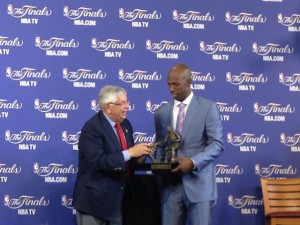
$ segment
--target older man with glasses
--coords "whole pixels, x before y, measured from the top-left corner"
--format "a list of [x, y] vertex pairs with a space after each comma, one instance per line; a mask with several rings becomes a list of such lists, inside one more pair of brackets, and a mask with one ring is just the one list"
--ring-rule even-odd
[[79, 153], [78, 172], [74, 191], [73, 204], [76, 211], [77, 225], [122, 225], [124, 216], [122, 204], [125, 205], [132, 199], [131, 183], [133, 178], [132, 163], [134, 163], [133, 159], [146, 156], [151, 153], [151, 146], [147, 143], [141, 143], [134, 145], [132, 126], [126, 118], [129, 107], [126, 91], [123, 88], [116, 86], [109, 85], [102, 88], [99, 93], [99, 104], [101, 111], [88, 120], [84, 125], [82, 129], [79, 141]]

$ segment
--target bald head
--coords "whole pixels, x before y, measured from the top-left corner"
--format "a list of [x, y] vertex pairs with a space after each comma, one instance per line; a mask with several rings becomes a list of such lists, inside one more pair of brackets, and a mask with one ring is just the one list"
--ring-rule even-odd
[[180, 74], [180, 76], [184, 79], [189, 80], [190, 78], [190, 81], [192, 76], [190, 68], [187, 65], [183, 64], [179, 64], [175, 65], [170, 71], [169, 74], [174, 73]]
[[190, 88], [192, 81], [192, 76], [191, 71], [189, 67], [183, 64], [178, 64], [172, 68], [169, 73], [168, 78], [168, 83], [170, 91], [171, 95], [172, 93], [173, 98], [179, 101], [183, 101], [184, 99], [188, 97], [191, 92]]

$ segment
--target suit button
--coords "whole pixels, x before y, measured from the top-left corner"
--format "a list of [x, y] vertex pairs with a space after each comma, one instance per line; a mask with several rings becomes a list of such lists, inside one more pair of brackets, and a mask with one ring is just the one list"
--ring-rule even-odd
[[120, 190], [123, 190], [124, 188], [125, 187], [121, 187]]

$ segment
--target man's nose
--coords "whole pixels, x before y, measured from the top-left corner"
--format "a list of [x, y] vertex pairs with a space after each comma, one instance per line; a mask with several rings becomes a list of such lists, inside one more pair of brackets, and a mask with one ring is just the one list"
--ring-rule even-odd
[[169, 87], [170, 92], [174, 92], [174, 88], [171, 84]]

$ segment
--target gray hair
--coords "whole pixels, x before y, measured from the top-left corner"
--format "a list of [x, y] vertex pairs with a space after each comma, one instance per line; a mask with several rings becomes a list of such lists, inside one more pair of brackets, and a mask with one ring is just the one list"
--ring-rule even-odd
[[122, 87], [111, 85], [107, 85], [100, 89], [98, 96], [99, 106], [102, 110], [104, 105], [109, 103], [113, 103], [118, 99], [120, 95], [124, 94], [128, 94], [127, 93]]

